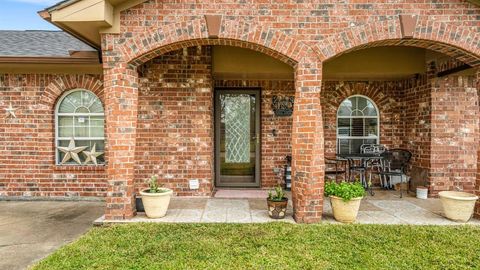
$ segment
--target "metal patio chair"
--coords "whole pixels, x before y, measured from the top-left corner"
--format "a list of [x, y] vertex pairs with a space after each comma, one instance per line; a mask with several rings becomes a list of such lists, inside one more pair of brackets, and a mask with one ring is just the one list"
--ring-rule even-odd
[[[391, 187], [391, 177], [396, 176], [400, 176], [400, 198], [404, 197], [403, 196], [403, 190], [402, 186], [404, 178], [406, 178], [406, 171], [410, 161], [412, 154], [410, 151], [402, 149], [392, 149], [385, 152], [381, 154], [382, 158], [381, 163], [382, 161], [383, 165], [380, 172], [374, 172], [382, 177], [386, 177], [384, 178], [389, 180]], [[408, 193], [408, 187], [407, 190]]]
[[[386, 151], [387, 151], [387, 149], [384, 145], [380, 144], [364, 144], [360, 146], [361, 152], [361, 153], [370, 154], [376, 154], [380, 155]], [[371, 184], [372, 178], [372, 172], [381, 172], [383, 169], [383, 164], [382, 159], [373, 159], [368, 161], [368, 164], [366, 164], [366, 168], [370, 170], [369, 173], [369, 178], [368, 183]], [[383, 177], [379, 176], [380, 182], [381, 187], [385, 187]]]

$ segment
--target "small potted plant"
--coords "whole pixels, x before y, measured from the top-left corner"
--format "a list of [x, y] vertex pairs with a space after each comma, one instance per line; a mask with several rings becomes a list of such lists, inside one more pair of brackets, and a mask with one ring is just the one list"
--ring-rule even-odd
[[169, 205], [170, 199], [173, 193], [171, 189], [160, 187], [158, 183], [158, 176], [154, 175], [144, 181], [148, 184], [149, 188], [139, 191], [142, 197], [142, 201], [145, 211], [147, 217], [152, 218], [160, 218], [166, 215], [167, 210]]
[[274, 219], [283, 219], [285, 216], [288, 202], [288, 198], [286, 197], [284, 192], [281, 186], [278, 186], [274, 188], [273, 192], [269, 190], [268, 199], [267, 197], [268, 212], [270, 217]]
[[334, 218], [338, 221], [345, 223], [351, 223], [355, 221], [357, 216], [361, 201], [365, 194], [365, 190], [360, 182], [356, 182], [352, 183], [346, 182], [337, 183], [333, 181], [325, 182], [325, 195], [329, 197], [331, 204]]

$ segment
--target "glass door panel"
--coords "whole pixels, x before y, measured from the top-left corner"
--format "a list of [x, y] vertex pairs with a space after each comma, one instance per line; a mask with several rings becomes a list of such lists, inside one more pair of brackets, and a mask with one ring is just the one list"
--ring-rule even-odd
[[250, 187], [259, 186], [259, 150], [260, 146], [259, 127], [260, 127], [259, 118], [260, 103], [258, 90], [217, 90], [215, 96], [216, 108], [215, 112], [216, 156], [216, 185], [227, 187]]

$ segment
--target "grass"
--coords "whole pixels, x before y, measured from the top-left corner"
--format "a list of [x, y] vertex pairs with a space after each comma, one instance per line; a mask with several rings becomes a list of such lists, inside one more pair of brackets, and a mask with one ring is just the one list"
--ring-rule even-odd
[[145, 224], [147, 223], [94, 228], [74, 243], [65, 246], [36, 265], [33, 269], [201, 269], [477, 269], [480, 265], [480, 227], [466, 226], [340, 225], [301, 225], [281, 223], [256, 224]]

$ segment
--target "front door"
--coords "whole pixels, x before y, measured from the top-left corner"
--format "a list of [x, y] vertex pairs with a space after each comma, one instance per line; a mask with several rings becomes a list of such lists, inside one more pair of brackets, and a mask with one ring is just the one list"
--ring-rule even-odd
[[216, 183], [216, 187], [260, 187], [260, 90], [235, 90], [215, 90], [215, 161]]

